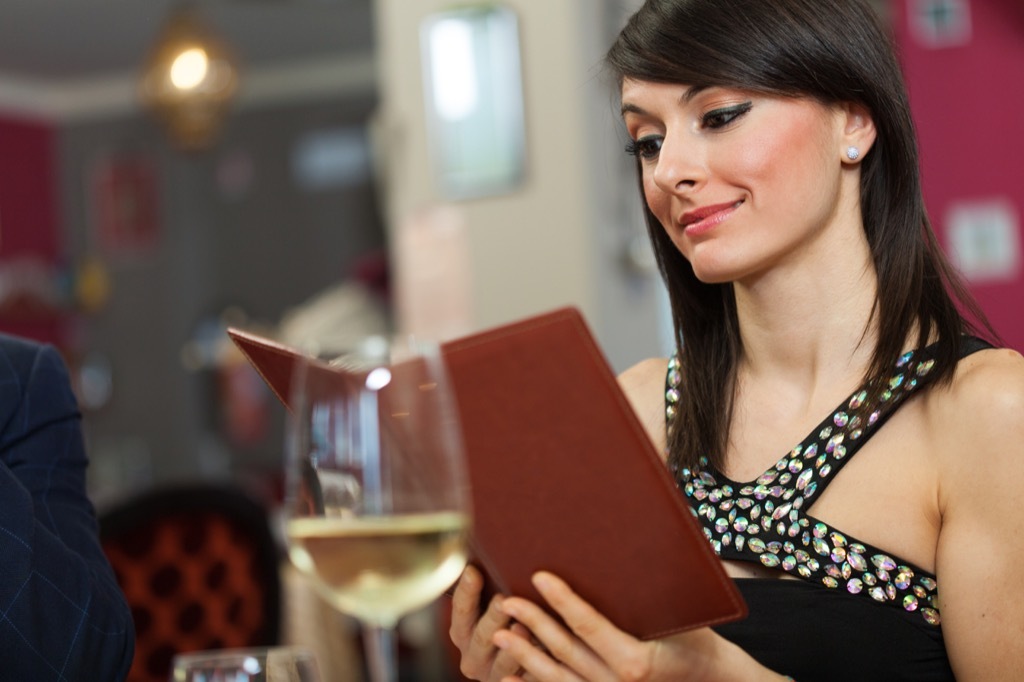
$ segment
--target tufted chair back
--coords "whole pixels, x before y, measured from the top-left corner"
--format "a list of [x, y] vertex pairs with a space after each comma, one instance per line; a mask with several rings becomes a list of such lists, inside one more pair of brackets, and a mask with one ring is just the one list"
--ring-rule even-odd
[[173, 657], [177, 653], [199, 650], [274, 645], [279, 640], [281, 579], [279, 571], [279, 553], [271, 530], [266, 509], [236, 486], [224, 484], [200, 483], [156, 488], [123, 502], [99, 515], [101, 542], [132, 610], [136, 631], [136, 655], [126, 682], [168, 681]]

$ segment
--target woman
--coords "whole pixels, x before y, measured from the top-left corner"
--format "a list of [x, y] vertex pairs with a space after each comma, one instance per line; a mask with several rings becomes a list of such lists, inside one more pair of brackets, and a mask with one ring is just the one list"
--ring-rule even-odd
[[748, 603], [750, 616], [741, 622], [642, 643], [608, 623], [555, 575], [537, 574], [537, 589], [569, 625], [558, 624], [534, 604], [513, 596], [496, 598], [479, 614], [480, 575], [468, 568], [455, 593], [451, 633], [467, 675], [479, 679], [603, 680], [952, 679], [1024, 679], [1024, 612], [1006, 590], [1024, 559], [1024, 539], [1014, 529], [1015, 496], [1024, 485], [1024, 358], [980, 341], [956, 304], [976, 312], [936, 244], [922, 206], [916, 145], [904, 86], [884, 28], [862, 0], [648, 0], [623, 30], [606, 59], [620, 81], [624, 122], [637, 160], [651, 238], [670, 295], [680, 352], [675, 360], [646, 360], [623, 374], [621, 383], [677, 478], [680, 486]]

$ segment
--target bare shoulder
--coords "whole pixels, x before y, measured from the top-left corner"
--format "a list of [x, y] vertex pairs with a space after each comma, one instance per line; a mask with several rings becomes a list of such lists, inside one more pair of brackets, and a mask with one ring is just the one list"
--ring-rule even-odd
[[1024, 356], [1011, 349], [990, 349], [977, 352], [961, 360], [948, 390], [940, 392], [941, 397], [934, 406], [940, 412], [939, 416], [973, 424], [963, 424], [970, 430], [976, 430], [1004, 422], [1004, 425], [1021, 423], [1024, 412]]
[[943, 467], [949, 475], [945, 477], [947, 484], [959, 480], [969, 487], [972, 483], [991, 485], [994, 477], [1024, 485], [1024, 425], [1024, 357], [1015, 351], [1007, 349], [989, 349], [972, 354], [960, 362], [950, 386], [937, 391], [928, 402], [929, 420]]
[[666, 442], [665, 425], [664, 392], [668, 361], [666, 358], [651, 358], [639, 362], [621, 373], [618, 378], [620, 386], [659, 452], [664, 452]]
[[653, 386], [659, 391], [665, 385], [668, 362], [667, 358], [649, 358], [639, 362], [622, 372], [618, 378], [620, 384], [627, 393], [631, 391], [649, 392]]

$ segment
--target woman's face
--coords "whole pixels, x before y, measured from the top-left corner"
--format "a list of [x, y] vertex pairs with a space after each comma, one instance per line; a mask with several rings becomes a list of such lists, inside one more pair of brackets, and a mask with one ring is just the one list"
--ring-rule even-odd
[[782, 98], [719, 87], [697, 90], [684, 85], [625, 80], [622, 91], [623, 114], [633, 151], [639, 159], [647, 205], [702, 282], [740, 281], [757, 276], [780, 264], [796, 262], [837, 223], [855, 218], [860, 230], [858, 177], [844, 174], [844, 156], [849, 139], [850, 115], [845, 107], [828, 107], [808, 99]]

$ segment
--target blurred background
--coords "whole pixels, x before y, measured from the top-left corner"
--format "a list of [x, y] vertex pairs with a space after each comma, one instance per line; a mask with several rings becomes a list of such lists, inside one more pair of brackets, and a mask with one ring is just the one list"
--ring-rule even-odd
[[[660, 291], [646, 254], [635, 191], [612, 93], [599, 71], [599, 59], [632, 2], [509, 2], [514, 40], [504, 58], [516, 71], [495, 78], [512, 86], [506, 109], [519, 113], [504, 149], [508, 171], [497, 170], [486, 187], [445, 187], [430, 143], [421, 24], [451, 7], [446, 3], [366, 0], [88, 0], [14, 0], [0, 10], [0, 328], [54, 342], [76, 370], [93, 462], [91, 484], [99, 500], [148, 483], [197, 475], [260, 475], [279, 466], [281, 408], [228, 347], [224, 329], [230, 323], [291, 342], [323, 341], [329, 349], [386, 326], [412, 326], [446, 338], [566, 304], [581, 306], [617, 369], [660, 350]], [[171, 69], [164, 42], [189, 29], [216, 48], [230, 71], [193, 102], [176, 102], [151, 72]], [[465, 55], [456, 52], [440, 65], [465, 75]], [[408, 255], [398, 273], [399, 240]]]
[[[231, 479], [271, 504], [279, 490], [283, 409], [229, 344], [223, 330], [231, 324], [319, 352], [342, 349], [371, 334], [400, 327], [446, 339], [568, 304], [582, 309], [615, 371], [668, 349], [666, 305], [644, 236], [635, 183], [612, 87], [600, 68], [602, 54], [639, 0], [521, 0], [465, 6], [434, 0], [5, 0], [0, 7], [0, 329], [52, 342], [65, 354], [81, 401], [91, 461], [90, 490], [101, 509], [130, 494], [175, 480]], [[926, 200], [938, 235], [1007, 344], [1024, 351], [1020, 219], [1024, 205], [1024, 138], [1017, 123], [1024, 105], [1024, 6], [1017, 0], [877, 0], [900, 48], [921, 140]], [[198, 44], [205, 52], [181, 56], [182, 46]]]

